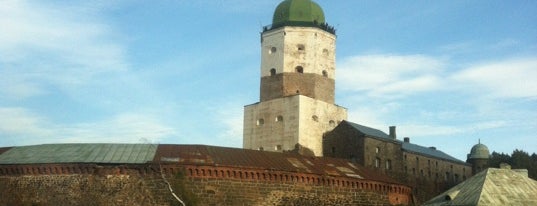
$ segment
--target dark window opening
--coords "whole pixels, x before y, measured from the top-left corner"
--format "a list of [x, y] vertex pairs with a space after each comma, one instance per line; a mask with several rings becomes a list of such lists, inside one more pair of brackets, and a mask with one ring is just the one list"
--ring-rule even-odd
[[275, 68], [272, 68], [270, 71], [270, 76], [275, 76], [276, 75], [276, 71]]
[[304, 70], [302, 66], [297, 66], [295, 69], [297, 73], [303, 73], [304, 71], [302, 70]]

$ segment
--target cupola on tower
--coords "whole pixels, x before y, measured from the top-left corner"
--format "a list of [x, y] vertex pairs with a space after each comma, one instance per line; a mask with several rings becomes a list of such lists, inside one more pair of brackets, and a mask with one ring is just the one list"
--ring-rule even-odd
[[476, 174], [485, 169], [488, 168], [488, 163], [490, 156], [489, 150], [487, 146], [483, 144], [479, 143], [481, 142], [479, 140], [478, 144], [474, 145], [471, 149], [470, 153], [467, 156], [467, 163], [473, 164], [472, 165], [472, 174]]
[[302, 148], [311, 150], [316, 156], [322, 156], [322, 137], [324, 133], [331, 130], [341, 121], [347, 118], [346, 109], [334, 104], [335, 82], [335, 44], [336, 38], [334, 28], [326, 24], [323, 10], [318, 4], [310, 0], [285, 0], [278, 5], [274, 13], [272, 25], [264, 27], [261, 35], [260, 102], [245, 106], [244, 117], [243, 147], [247, 149], [258, 149], [268, 151], [278, 151], [293, 150], [298, 143]]

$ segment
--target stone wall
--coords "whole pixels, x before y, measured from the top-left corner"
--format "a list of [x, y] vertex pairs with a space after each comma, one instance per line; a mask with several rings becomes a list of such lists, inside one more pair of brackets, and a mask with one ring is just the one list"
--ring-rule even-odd
[[[406, 204], [410, 202], [410, 188], [400, 185], [353, 178], [339, 177], [326, 177], [309, 174], [301, 174], [292, 172], [257, 170], [252, 169], [170, 164], [161, 166], [155, 165], [64, 165], [0, 165], [0, 206], [9, 205], [180, 205], [168, 189], [168, 181], [179, 197], [190, 205], [385, 205]], [[160, 174], [166, 174], [164, 179]]]

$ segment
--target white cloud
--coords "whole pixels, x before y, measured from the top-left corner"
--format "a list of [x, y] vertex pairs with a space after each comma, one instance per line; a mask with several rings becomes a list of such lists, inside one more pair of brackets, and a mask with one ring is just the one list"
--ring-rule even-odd
[[53, 123], [49, 120], [24, 108], [11, 108], [0, 108], [0, 134], [3, 138], [0, 143], [6, 145], [20, 145], [46, 143], [100, 142], [131, 143], [140, 143], [140, 141], [158, 142], [163, 139], [172, 136], [177, 136], [176, 130], [162, 123], [160, 119], [150, 114], [136, 114], [128, 113], [120, 114], [105, 120], [88, 123], [58, 124]]
[[52, 3], [17, 1], [6, 0], [0, 4], [0, 43], [0, 75], [3, 79], [17, 78], [17, 81], [12, 81], [10, 85], [0, 84], [0, 93], [9, 97], [22, 98], [40, 94], [44, 87], [52, 85], [66, 90], [78, 85], [86, 83], [99, 74], [110, 72], [124, 71], [127, 66], [124, 60], [124, 52], [121, 45], [109, 39], [117, 40], [114, 31], [98, 19], [98, 13], [92, 13], [77, 7], [62, 5], [56, 5]]
[[441, 82], [437, 76], [441, 73], [445, 63], [440, 59], [423, 55], [394, 55], [378, 54], [376, 55], [371, 55], [355, 56], [343, 59], [338, 65], [338, 81], [344, 90], [359, 91], [367, 91], [368, 95], [375, 96], [395, 95], [396, 96], [434, 90], [440, 88]]
[[533, 98], [537, 97], [537, 59], [527, 58], [529, 59], [510, 59], [484, 63], [472, 66], [452, 75], [451, 79], [462, 88], [470, 89], [481, 96], [496, 98], [513, 98], [526, 97]]
[[482, 122], [477, 122], [465, 125], [431, 125], [426, 123], [422, 123], [404, 124], [398, 125], [398, 128], [404, 136], [417, 137], [447, 136], [452, 136], [471, 133], [471, 134], [476, 133], [483, 130], [488, 130], [507, 126], [507, 122], [503, 121], [484, 121]]
[[219, 127], [218, 137], [220, 142], [219, 145], [242, 147], [243, 129], [243, 107], [239, 106], [245, 101], [239, 101], [245, 99], [240, 97], [236, 97], [231, 101], [223, 101], [226, 102], [217, 105], [211, 109], [214, 115], [212, 118], [216, 120], [215, 125], [217, 127]]

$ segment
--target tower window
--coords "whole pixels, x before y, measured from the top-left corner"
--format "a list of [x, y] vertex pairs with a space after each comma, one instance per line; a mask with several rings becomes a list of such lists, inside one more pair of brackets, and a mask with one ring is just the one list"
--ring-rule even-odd
[[331, 120], [329, 122], [329, 126], [334, 127], [335, 125], [335, 121]]
[[283, 116], [280, 115], [276, 117], [275, 121], [278, 122], [282, 122], [283, 120]]
[[260, 119], [258, 119], [257, 122], [257, 126], [262, 126], [264, 123], [264, 119], [262, 118]]
[[329, 54], [329, 53], [328, 49], [323, 49], [323, 52], [322, 52], [324, 56], [328, 56]]
[[380, 148], [378, 147], [375, 148], [375, 153], [377, 153], [378, 154], [380, 150]]
[[326, 70], [324, 70], [323, 69], [322, 74], [324, 77], [328, 77], [328, 74]]
[[273, 67], [270, 71], [270, 76], [275, 76], [276, 74], [276, 69], [274, 68]]
[[378, 168], [380, 167], [380, 160], [381, 162], [380, 158], [376, 158], [375, 161], [375, 167]]
[[305, 50], [305, 46], [302, 44], [298, 44], [297, 47], [298, 51], [304, 51]]
[[297, 73], [303, 73], [304, 71], [303, 72], [303, 67], [301, 66], [297, 66], [295, 69]]
[[313, 114], [312, 119], [313, 121], [318, 122], [318, 116], [314, 115]]
[[391, 170], [392, 168], [391, 164], [391, 160], [387, 160], [386, 163], [385, 167], [386, 165], [386, 170]]
[[269, 51], [269, 54], [272, 54], [276, 52], [277, 50], [277, 48], [275, 47], [271, 47]]

